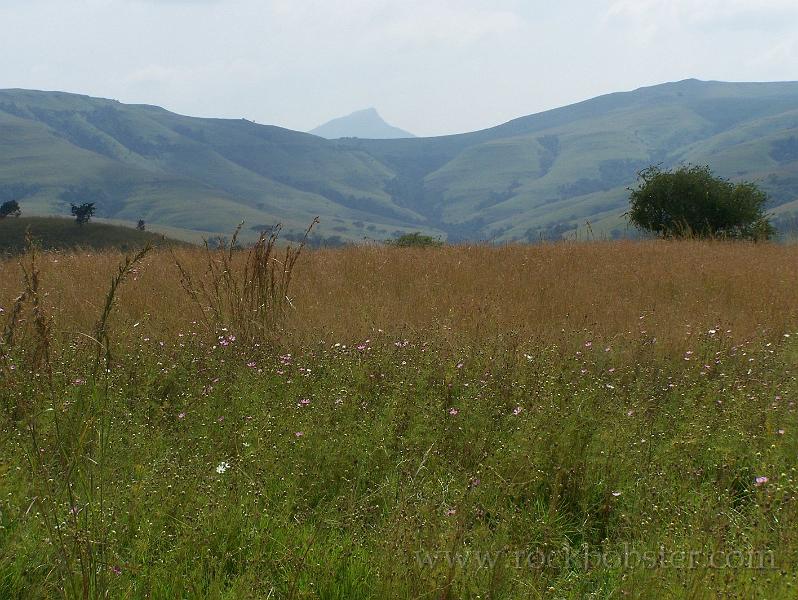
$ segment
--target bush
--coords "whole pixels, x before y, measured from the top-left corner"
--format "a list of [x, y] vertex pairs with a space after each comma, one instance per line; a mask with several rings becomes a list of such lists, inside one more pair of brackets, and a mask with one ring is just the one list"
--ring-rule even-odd
[[400, 247], [441, 247], [444, 243], [438, 238], [434, 238], [428, 235], [425, 235], [419, 232], [415, 232], [401, 235], [394, 240], [387, 242], [390, 244]]
[[21, 208], [16, 200], [12, 200], [4, 202], [0, 205], [0, 219], [12, 216], [16, 217], [20, 216], [21, 212]]
[[768, 198], [766, 193], [750, 182], [734, 183], [714, 176], [708, 166], [684, 166], [672, 171], [663, 171], [656, 165], [639, 172], [638, 188], [631, 189], [629, 219], [637, 228], [666, 237], [675, 238], [694, 236], [702, 238], [712, 237], [736, 239], [767, 239], [775, 233], [764, 212]]

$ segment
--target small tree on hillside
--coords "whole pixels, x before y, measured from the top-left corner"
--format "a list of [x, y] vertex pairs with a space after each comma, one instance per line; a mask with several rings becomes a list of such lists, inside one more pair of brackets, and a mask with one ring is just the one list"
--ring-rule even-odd
[[80, 205], [71, 204], [71, 214], [75, 216], [78, 225], [82, 225], [89, 222], [95, 212], [95, 203], [84, 203]]
[[713, 175], [708, 166], [684, 166], [672, 171], [663, 171], [656, 165], [640, 172], [637, 188], [631, 189], [629, 220], [640, 229], [670, 238], [678, 238], [691, 236], [762, 240], [771, 237], [775, 231], [769, 222], [764, 211], [769, 197], [753, 183], [745, 182], [736, 184]]
[[5, 218], [11, 216], [15, 217], [19, 217], [21, 213], [21, 209], [18, 202], [15, 200], [8, 200], [10, 201], [3, 202], [0, 206], [0, 219]]
[[143, 219], [139, 219], [137, 224], [136, 229], [140, 231], [145, 231], [146, 229], [145, 222]]

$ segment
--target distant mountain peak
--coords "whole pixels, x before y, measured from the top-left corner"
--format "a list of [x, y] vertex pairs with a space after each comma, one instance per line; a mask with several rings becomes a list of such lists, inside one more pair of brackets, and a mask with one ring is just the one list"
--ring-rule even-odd
[[349, 137], [368, 139], [383, 139], [412, 138], [416, 136], [406, 131], [388, 124], [379, 114], [376, 108], [372, 107], [354, 112], [349, 115], [334, 119], [310, 131], [311, 134], [330, 139], [337, 139]]

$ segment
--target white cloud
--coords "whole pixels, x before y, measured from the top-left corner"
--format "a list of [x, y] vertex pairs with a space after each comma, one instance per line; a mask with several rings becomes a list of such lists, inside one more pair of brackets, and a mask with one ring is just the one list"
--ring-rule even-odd
[[524, 25], [524, 20], [517, 14], [509, 11], [472, 8], [463, 8], [452, 3], [427, 3], [423, 2], [399, 15], [383, 28], [381, 33], [399, 42], [414, 44], [442, 44], [458, 46], [468, 45], [485, 37], [505, 34], [521, 29]]
[[615, 0], [610, 5], [607, 15], [608, 19], [628, 19], [647, 30], [656, 30], [674, 26], [708, 29], [768, 29], [795, 28], [798, 23], [798, 2], [794, 0]]

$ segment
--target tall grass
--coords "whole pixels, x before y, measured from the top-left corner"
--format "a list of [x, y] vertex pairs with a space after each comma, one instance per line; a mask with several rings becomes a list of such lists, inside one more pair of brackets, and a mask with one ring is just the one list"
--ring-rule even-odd
[[[109, 380], [111, 356], [108, 322], [120, 285], [151, 248], [146, 247], [133, 257], [125, 260], [111, 280], [102, 311], [90, 339], [96, 346], [93, 362], [87, 355], [82, 358], [89, 364], [70, 366], [67, 373], [57, 370], [68, 365], [54, 363], [52, 340], [52, 320], [44, 304], [46, 294], [42, 291], [37, 247], [28, 237], [26, 258], [19, 263], [23, 274], [23, 291], [17, 298], [6, 326], [0, 353], [3, 364], [4, 386], [17, 386], [16, 402], [5, 401], [10, 417], [27, 431], [27, 444], [23, 444], [30, 469], [32, 498], [30, 509], [37, 508], [56, 553], [44, 583], [53, 578], [55, 590], [70, 597], [101, 598], [108, 596], [108, 518], [105, 500], [108, 474], [105, 463], [110, 439]], [[64, 399], [62, 378], [66, 375], [83, 387], [83, 392], [71, 400]], [[27, 361], [27, 369], [16, 371], [28, 381], [14, 377], [15, 366], [9, 362], [15, 354]], [[29, 335], [25, 345], [19, 346], [20, 328], [27, 326]]]
[[[264, 236], [252, 251], [221, 249], [154, 251], [126, 259], [118, 253], [30, 253], [20, 262], [0, 262], [0, 305], [4, 310], [0, 370], [0, 597], [256, 598], [718, 598], [793, 598], [798, 569], [796, 360], [798, 356], [794, 268], [798, 247], [771, 245], [641, 242], [407, 249], [372, 247], [325, 251], [278, 250], [274, 237]], [[738, 552], [757, 557], [757, 564], [711, 565]], [[673, 563], [678, 552], [696, 553], [691, 569]], [[647, 565], [642, 557], [666, 552], [669, 559]], [[631, 550], [633, 562], [614, 561]]]
[[200, 277], [192, 274], [192, 266], [173, 253], [175, 264], [180, 274], [181, 285], [195, 305], [196, 312], [213, 335], [231, 331], [243, 341], [251, 343], [269, 338], [283, 315], [286, 305], [291, 303], [288, 295], [294, 267], [306, 243], [311, 230], [318, 222], [318, 218], [311, 223], [298, 246], [287, 245], [282, 254], [282, 261], [278, 256], [277, 242], [280, 231], [279, 225], [270, 232], [261, 233], [254, 245], [241, 257], [237, 242], [241, 225], [233, 235], [229, 245], [222, 245], [212, 250], [206, 241], [204, 250], [206, 270]]
[[[645, 335], [657, 339], [657, 346], [678, 352], [689, 348], [691, 333], [722, 325], [736, 341], [771, 335], [796, 326], [798, 292], [793, 279], [798, 246], [653, 241], [573, 243], [507, 247], [465, 246], [426, 250], [368, 247], [308, 251], [293, 269], [291, 300], [282, 302], [282, 343], [304, 345], [324, 340], [349, 344], [368, 337], [378, 329], [434, 336], [436, 340], [457, 345], [511, 333], [549, 345], [572, 344], [588, 335], [607, 340]], [[118, 301], [118, 335], [143, 332], [168, 344], [177, 343], [179, 334], [210, 318], [213, 326], [233, 320], [233, 309], [244, 327], [268, 318], [270, 298], [249, 299], [224, 279], [230, 276], [242, 286], [253, 277], [243, 277], [248, 253], [233, 251], [230, 269], [224, 265], [228, 252], [176, 249], [173, 255], [155, 249], [133, 276], [135, 282]], [[39, 268], [48, 283], [47, 309], [56, 317], [55, 338], [66, 339], [80, 331], [91, 333], [104, 285], [98, 273], [111, 272], [124, 256], [118, 252], [89, 253], [46, 253]], [[21, 275], [17, 261], [0, 261], [0, 306], [11, 311]], [[177, 261], [192, 282], [193, 297], [177, 284], [181, 278]], [[272, 255], [269, 263], [281, 272], [282, 268]]]

